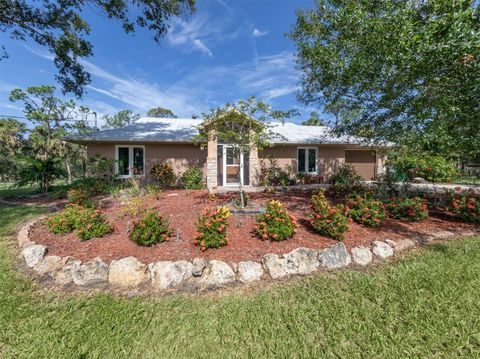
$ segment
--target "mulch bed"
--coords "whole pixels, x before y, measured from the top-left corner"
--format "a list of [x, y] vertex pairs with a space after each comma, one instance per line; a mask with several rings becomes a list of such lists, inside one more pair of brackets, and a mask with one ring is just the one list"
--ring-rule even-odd
[[[211, 201], [206, 191], [168, 190], [157, 196], [144, 196], [138, 201], [147, 208], [155, 208], [164, 216], [169, 219], [175, 233], [171, 241], [149, 247], [142, 247], [130, 241], [128, 235], [128, 230], [132, 228], [132, 221], [121, 212], [127, 205], [119, 199], [103, 201], [102, 205], [108, 218], [114, 226], [114, 231], [107, 236], [82, 242], [74, 234], [56, 235], [49, 233], [45, 225], [37, 224], [31, 231], [31, 237], [38, 244], [47, 245], [49, 255], [72, 256], [83, 261], [89, 260], [98, 256], [106, 262], [130, 256], [134, 256], [144, 263], [148, 263], [165, 260], [191, 260], [198, 256], [208, 260], [217, 259], [235, 263], [247, 260], [260, 261], [263, 255], [270, 253], [285, 254], [298, 247], [304, 247], [321, 249], [336, 243], [334, 240], [321, 236], [310, 230], [305, 214], [308, 209], [311, 193], [301, 192], [293, 192], [270, 194], [258, 193], [250, 194], [250, 200], [262, 204], [272, 199], [277, 199], [283, 202], [288, 211], [297, 217], [300, 226], [296, 235], [291, 239], [280, 242], [262, 241], [253, 235], [255, 220], [254, 215], [231, 215], [230, 220], [230, 227], [227, 233], [229, 244], [224, 247], [203, 252], [192, 243], [195, 230], [194, 223], [203, 208], [216, 206], [227, 202], [231, 196], [218, 196]], [[383, 222], [380, 228], [372, 229], [355, 223], [351, 224], [344, 241], [348, 249], [358, 245], [368, 245], [374, 240], [380, 240], [413, 237], [439, 231], [450, 230], [448, 231], [474, 229], [474, 226], [463, 222], [441, 212], [432, 212], [430, 219], [419, 223], [407, 223], [390, 219]]]

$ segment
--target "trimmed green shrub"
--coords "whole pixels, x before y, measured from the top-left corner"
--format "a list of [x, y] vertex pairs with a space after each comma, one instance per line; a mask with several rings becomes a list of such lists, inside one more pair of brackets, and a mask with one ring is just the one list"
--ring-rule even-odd
[[391, 199], [389, 203], [386, 204], [386, 207], [390, 216], [396, 219], [408, 222], [415, 222], [422, 221], [428, 219], [429, 214], [428, 211], [428, 206], [425, 200], [418, 197], [412, 198], [395, 198]]
[[162, 186], [169, 187], [174, 186], [176, 181], [176, 176], [172, 166], [170, 162], [165, 162], [165, 163], [153, 165], [150, 171], [150, 173], [155, 180]]
[[351, 196], [347, 201], [346, 206], [347, 214], [355, 221], [362, 224], [366, 225], [370, 227], [378, 227], [381, 223], [382, 220], [386, 218], [386, 212], [384, 204], [380, 201], [376, 199], [372, 198], [372, 195], [366, 194], [362, 196], [358, 195]]
[[364, 184], [364, 179], [358, 174], [353, 166], [348, 164], [344, 164], [337, 169], [331, 177], [330, 180], [331, 185], [329, 189], [332, 194], [336, 197], [346, 197], [355, 194], [361, 194], [366, 191], [366, 187]]
[[449, 210], [453, 213], [461, 218], [466, 221], [474, 223], [480, 223], [480, 195], [472, 190], [461, 190], [460, 188], [456, 188], [455, 192], [449, 192], [448, 196], [450, 200]]
[[170, 238], [173, 232], [170, 228], [168, 221], [151, 209], [142, 219], [135, 223], [130, 234], [130, 240], [131, 240], [139, 245], [145, 246], [149, 246], [156, 243], [166, 242], [170, 241]]
[[204, 184], [203, 174], [201, 169], [197, 167], [190, 167], [182, 174], [181, 181], [183, 188], [188, 189], [201, 189], [205, 188], [205, 182]]
[[256, 222], [255, 230], [258, 237], [264, 240], [278, 241], [282, 241], [293, 236], [296, 232], [297, 224], [295, 218], [287, 213], [280, 201], [273, 200], [267, 203], [264, 213], [258, 214], [256, 217]]
[[340, 241], [344, 239], [344, 234], [349, 228], [349, 220], [344, 214], [345, 210], [344, 206], [340, 204], [334, 207], [331, 206], [325, 196], [324, 190], [320, 190], [317, 194], [312, 196], [311, 201], [311, 210], [308, 215], [309, 221], [313, 229], [320, 234]]
[[226, 245], [228, 241], [226, 235], [227, 230], [229, 226], [228, 219], [230, 215], [230, 210], [226, 207], [221, 207], [215, 210], [205, 208], [195, 224], [196, 228], [194, 243], [197, 247], [198, 245], [202, 251], [204, 251], [209, 248], [218, 248], [221, 246]]
[[452, 182], [458, 175], [458, 170], [453, 162], [440, 156], [418, 155], [420, 156], [412, 155], [405, 156], [399, 156], [398, 158], [388, 161], [387, 165], [391, 166], [398, 178], [406, 177], [411, 180], [416, 177], [421, 177], [430, 182]]
[[79, 212], [80, 206], [75, 204], [68, 204], [64, 209], [53, 216], [47, 219], [45, 222], [50, 232], [56, 234], [64, 234], [73, 232], [75, 230]]

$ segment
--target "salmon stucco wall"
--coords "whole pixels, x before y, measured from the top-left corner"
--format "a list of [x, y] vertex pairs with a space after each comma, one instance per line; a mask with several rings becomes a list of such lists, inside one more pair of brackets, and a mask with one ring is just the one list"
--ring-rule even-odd
[[[145, 144], [145, 172], [147, 180], [151, 179], [150, 171], [153, 165], [157, 163], [161, 163], [167, 161], [171, 163], [177, 175], [181, 175], [184, 171], [190, 167], [196, 166], [202, 169], [205, 176], [206, 166], [207, 151], [202, 149], [198, 146], [191, 144]], [[122, 145], [122, 143], [114, 143], [110, 144], [89, 144], [87, 148], [88, 157], [93, 157], [96, 155], [101, 155], [111, 159], [115, 159], [115, 145]], [[135, 144], [127, 144], [131, 145]]]

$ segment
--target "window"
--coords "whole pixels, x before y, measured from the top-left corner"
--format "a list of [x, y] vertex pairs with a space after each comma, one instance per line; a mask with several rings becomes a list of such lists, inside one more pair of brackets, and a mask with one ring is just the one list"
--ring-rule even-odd
[[116, 145], [116, 173], [121, 177], [129, 177], [133, 175], [144, 176], [145, 154], [144, 146], [138, 146]]
[[316, 173], [317, 171], [316, 165], [317, 153], [317, 149], [313, 147], [306, 147], [302, 148], [297, 148], [297, 172], [310, 173]]

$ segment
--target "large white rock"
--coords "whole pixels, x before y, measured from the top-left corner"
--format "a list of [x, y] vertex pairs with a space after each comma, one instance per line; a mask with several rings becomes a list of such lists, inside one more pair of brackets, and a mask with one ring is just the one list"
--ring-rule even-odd
[[246, 261], [238, 263], [238, 269], [237, 267], [239, 277], [239, 281], [243, 283], [248, 283], [260, 280], [263, 275], [264, 271], [262, 265], [259, 263], [251, 261]]
[[290, 270], [291, 274], [296, 274], [305, 275], [311, 273], [319, 269], [320, 263], [318, 257], [318, 250], [306, 248], [301, 247], [294, 250], [283, 256], [289, 264], [288, 267]]
[[351, 256], [349, 255], [345, 246], [342, 242], [335, 245], [324, 250], [320, 251], [319, 258], [321, 265], [327, 269], [332, 269], [339, 268], [347, 266], [351, 263]]
[[441, 240], [451, 239], [453, 238], [457, 235], [456, 234], [450, 231], [443, 230], [445, 231], [439, 231], [430, 233], [430, 235], [434, 238], [432, 239]]
[[207, 267], [208, 263], [202, 258], [195, 258], [192, 263], [192, 273], [194, 277], [201, 277], [205, 268]]
[[381, 241], [373, 241], [372, 244], [372, 250], [375, 255], [380, 258], [383, 259], [393, 256], [394, 252], [392, 247], [386, 243]]
[[46, 256], [32, 268], [38, 274], [42, 276], [45, 275], [54, 275], [57, 271], [61, 269], [62, 265], [64, 264], [62, 258], [63, 257], [55, 256]]
[[405, 238], [406, 239], [390, 240], [385, 240], [385, 242], [391, 246], [394, 250], [396, 252], [400, 252], [415, 246], [415, 242], [411, 239]]
[[83, 286], [93, 286], [107, 282], [108, 278], [109, 266], [98, 257], [91, 261], [83, 264], [76, 264], [72, 267], [71, 271], [73, 282], [78, 285]]
[[29, 267], [33, 267], [39, 262], [43, 259], [47, 251], [46, 247], [42, 245], [33, 245], [23, 249], [22, 254], [24, 256], [26, 263]]
[[73, 280], [72, 272], [81, 265], [81, 261], [77, 260], [72, 257], [64, 257], [62, 260], [62, 264], [61, 268], [52, 275], [56, 283], [62, 285], [66, 285], [74, 281]]
[[182, 283], [190, 278], [192, 274], [192, 263], [185, 260], [173, 262], [169, 261], [163, 261], [155, 263], [150, 264], [149, 267], [152, 279], [152, 283], [153, 287], [160, 289], [168, 289], [172, 288], [179, 287]]
[[110, 284], [124, 287], [128, 287], [137, 286], [145, 282], [149, 279], [148, 269], [146, 265], [140, 262], [137, 258], [131, 256], [129, 257], [112, 261], [110, 264], [108, 279]]
[[364, 246], [359, 246], [352, 248], [352, 250], [351, 250], [353, 262], [359, 265], [364, 266], [365, 266], [372, 262], [373, 256], [369, 248], [368, 248]]
[[213, 260], [209, 262], [209, 267], [204, 273], [202, 278], [202, 283], [209, 285], [222, 285], [231, 283], [235, 281], [235, 273], [231, 266], [229, 266], [226, 262], [218, 260]]
[[295, 273], [297, 268], [295, 262], [289, 261], [283, 257], [279, 257], [277, 254], [270, 253], [263, 255], [262, 262], [265, 268], [270, 275], [272, 279], [279, 279], [284, 277]]

